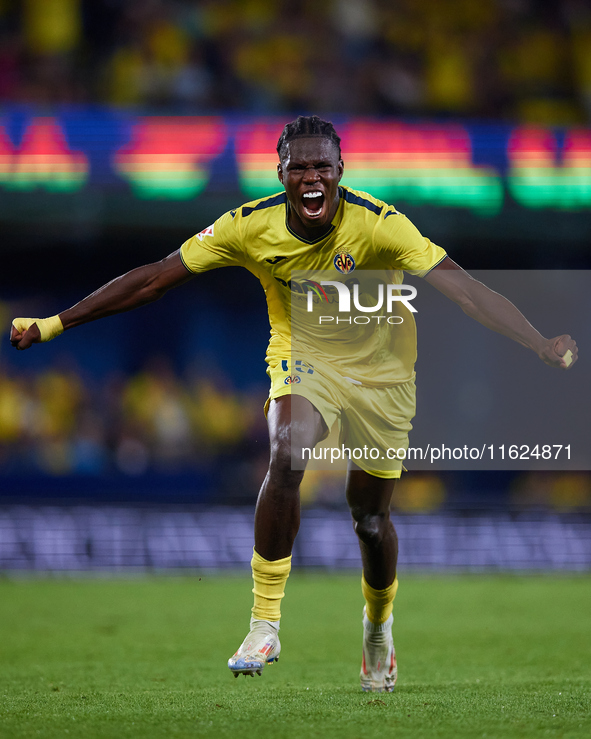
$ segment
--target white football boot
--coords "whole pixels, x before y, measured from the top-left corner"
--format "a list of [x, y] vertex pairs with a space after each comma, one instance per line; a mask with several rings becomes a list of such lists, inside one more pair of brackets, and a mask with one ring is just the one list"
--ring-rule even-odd
[[369, 621], [364, 606], [363, 615], [363, 642], [362, 663], [360, 675], [362, 691], [367, 692], [393, 692], [397, 677], [397, 665], [392, 633], [393, 616], [392, 615], [382, 624], [374, 624]]
[[228, 661], [228, 666], [236, 678], [240, 674], [254, 676], [255, 672], [261, 676], [264, 665], [278, 661], [281, 647], [278, 635], [279, 622], [273, 622], [258, 620], [251, 618], [250, 625], [250, 631], [237, 651]]

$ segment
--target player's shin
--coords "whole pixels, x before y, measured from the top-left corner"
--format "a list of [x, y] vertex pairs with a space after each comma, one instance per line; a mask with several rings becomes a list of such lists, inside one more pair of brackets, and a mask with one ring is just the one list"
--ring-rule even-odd
[[362, 576], [362, 592], [366, 602], [366, 615], [368, 620], [373, 624], [379, 625], [385, 623], [389, 618], [392, 613], [393, 607], [393, 603], [398, 587], [398, 581], [396, 576], [394, 580], [387, 588], [381, 590], [377, 590], [371, 587], [366, 581], [364, 576]]
[[253, 619], [268, 621], [279, 626], [281, 601], [284, 597], [285, 585], [291, 569], [291, 556], [272, 561], [266, 560], [253, 549], [253, 556], [251, 561], [253, 581], [254, 605], [252, 609]]

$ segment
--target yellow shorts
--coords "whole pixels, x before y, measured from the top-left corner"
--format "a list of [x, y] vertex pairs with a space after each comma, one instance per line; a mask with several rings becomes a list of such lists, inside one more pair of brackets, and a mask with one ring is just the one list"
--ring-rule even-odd
[[412, 427], [411, 421], [416, 411], [415, 382], [413, 378], [404, 383], [387, 387], [367, 387], [354, 382], [323, 366], [322, 371], [302, 360], [282, 360], [267, 369], [271, 380], [271, 390], [265, 409], [267, 411], [270, 400], [292, 394], [302, 396], [311, 402], [321, 415], [328, 429], [326, 436], [338, 420], [338, 446], [352, 451], [348, 455], [356, 465], [370, 474], [383, 478], [399, 478], [403, 467], [404, 453], [408, 447], [408, 434]]

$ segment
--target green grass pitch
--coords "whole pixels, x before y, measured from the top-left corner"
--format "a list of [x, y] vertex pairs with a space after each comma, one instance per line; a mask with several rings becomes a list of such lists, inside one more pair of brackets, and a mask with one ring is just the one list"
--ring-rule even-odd
[[395, 635], [400, 677], [394, 694], [363, 694], [359, 687], [362, 600], [358, 575], [293, 574], [289, 581], [283, 609], [282, 656], [278, 664], [266, 667], [262, 677], [233, 679], [225, 664], [246, 633], [251, 602], [250, 578], [216, 576], [94, 580], [0, 580], [0, 737], [143, 737], [219, 737], [356, 739], [440, 737], [444, 738], [591, 737], [591, 581], [589, 577], [481, 576], [402, 577], [395, 610]]

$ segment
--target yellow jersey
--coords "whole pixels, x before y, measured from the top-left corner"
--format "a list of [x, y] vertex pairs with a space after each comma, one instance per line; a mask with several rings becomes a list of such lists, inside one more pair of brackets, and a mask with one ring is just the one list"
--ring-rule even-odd
[[[310, 325], [291, 323], [294, 305], [300, 318], [310, 309], [307, 292], [300, 277], [329, 279], [350, 278], [367, 271], [386, 273], [390, 282], [401, 284], [404, 270], [423, 276], [446, 257], [445, 251], [420, 234], [416, 227], [393, 207], [365, 193], [339, 186], [339, 205], [328, 232], [312, 242], [299, 236], [288, 225], [288, 200], [285, 192], [251, 202], [226, 213], [203, 231], [187, 240], [180, 249], [181, 259], [190, 272], [199, 273], [223, 266], [243, 266], [260, 280], [266, 295], [271, 331], [266, 361], [273, 367], [292, 355], [311, 364], [321, 371], [323, 366], [361, 384], [375, 387], [399, 384], [413, 378], [416, 358], [416, 327], [412, 313], [400, 305], [401, 322], [394, 330], [385, 323], [372, 322], [368, 325], [339, 325], [336, 330], [321, 326], [310, 331]], [[334, 317], [334, 297], [329, 300], [324, 290], [326, 302], [331, 303]], [[315, 305], [316, 315], [322, 306]]]

